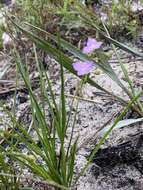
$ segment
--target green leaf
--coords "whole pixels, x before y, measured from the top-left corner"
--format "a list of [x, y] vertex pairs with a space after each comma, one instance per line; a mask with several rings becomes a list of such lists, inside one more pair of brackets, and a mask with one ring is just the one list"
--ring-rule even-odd
[[77, 144], [78, 138], [77, 139], [74, 143], [72, 147], [71, 145], [69, 160], [68, 158], [69, 162], [68, 169], [68, 177], [69, 185], [70, 187], [72, 182], [74, 171], [75, 161], [75, 157], [77, 148]]
[[[137, 119], [127, 119], [119, 121], [115, 126], [114, 129], [119, 129], [133, 124], [143, 121], [143, 118], [139, 118]], [[98, 136], [103, 136], [111, 127], [111, 125], [107, 126], [101, 130], [98, 134]]]

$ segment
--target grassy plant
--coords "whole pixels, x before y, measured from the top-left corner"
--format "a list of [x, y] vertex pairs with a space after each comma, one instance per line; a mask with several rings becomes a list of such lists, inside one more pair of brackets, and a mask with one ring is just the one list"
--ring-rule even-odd
[[[14, 125], [14, 134], [17, 140], [16, 144], [8, 143], [11, 145], [12, 149], [1, 154], [1, 156], [8, 155], [11, 159], [20, 162], [20, 167], [23, 165], [30, 169], [35, 175], [48, 182], [49, 185], [55, 186], [55, 189], [69, 189], [73, 185], [74, 163], [75, 158], [76, 154], [76, 149], [77, 139], [73, 144], [72, 142], [73, 133], [71, 137], [69, 144], [68, 149], [65, 148], [65, 139], [68, 121], [66, 111], [66, 102], [64, 92], [64, 86], [63, 63], [62, 54], [59, 53], [59, 58], [61, 65], [61, 103], [59, 104], [56, 103], [54, 93], [52, 89], [51, 82], [46, 72], [40, 64], [36, 51], [36, 48], [34, 44], [35, 59], [39, 73], [41, 94], [44, 99], [42, 103], [39, 102], [31, 88], [30, 82], [29, 75], [27, 71], [24, 67], [18, 52], [15, 52], [15, 57], [17, 62], [17, 66], [21, 74], [26, 86], [29, 91], [31, 104], [31, 108], [33, 120], [33, 128], [36, 132], [40, 143], [40, 147], [22, 124], [17, 121], [15, 114], [9, 114]], [[82, 170], [74, 182], [75, 184], [80, 177], [81, 177], [91, 162], [93, 157], [105, 140], [109, 134], [123, 116], [140, 96], [143, 93], [140, 93], [136, 96], [135, 96], [115, 121], [115, 122], [111, 127], [104, 135], [90, 157], [88, 162]], [[46, 103], [48, 104], [52, 117], [52, 126], [47, 122], [44, 110], [43, 109]], [[29, 154], [25, 155], [21, 150], [17, 148], [17, 145], [22, 142], [28, 150]], [[47, 94], [46, 85], [44, 78], [46, 78], [47, 83], [50, 96]], [[60, 149], [58, 152], [56, 140], [60, 141]], [[73, 126], [74, 127], [76, 119], [74, 119]], [[83, 79], [86, 81], [87, 78]], [[8, 180], [10, 178], [7, 176]], [[43, 79], [43, 75], [45, 76]]]
[[[28, 148], [30, 153], [34, 158], [33, 160], [27, 156], [23, 155], [20, 151], [15, 154], [12, 154], [13, 157], [31, 169], [32, 171], [43, 179], [48, 181], [50, 183], [55, 184], [59, 188], [68, 188], [71, 186], [72, 182], [74, 167], [74, 161], [76, 152], [76, 148], [77, 140], [72, 146], [70, 141], [69, 150], [66, 155], [66, 149], [64, 148], [65, 138], [67, 127], [66, 110], [64, 90], [64, 83], [63, 66], [73, 73], [76, 74], [71, 65], [72, 60], [63, 53], [61, 48], [64, 47], [72, 53], [78, 57], [83, 60], [90, 59], [85, 55], [83, 54], [77, 49], [67, 42], [61, 39], [51, 36], [51, 40], [52, 39], [59, 44], [59, 40], [61, 45], [57, 50], [47, 42], [44, 41], [38, 37], [27, 31], [18, 26], [20, 30], [21, 30], [35, 42], [38, 46], [42, 48], [53, 56], [61, 65], [61, 102], [60, 107], [56, 103], [50, 80], [46, 73], [41, 69], [36, 52], [35, 45], [34, 48], [35, 56], [40, 78], [41, 89], [41, 93], [45, 98], [51, 112], [53, 120], [52, 130], [48, 130], [52, 127], [47, 124], [43, 109], [36, 98], [32, 90], [30, 85], [30, 81], [27, 73], [24, 69], [23, 65], [20, 58], [18, 54], [16, 54], [17, 60], [17, 65], [20, 71], [27, 88], [28, 88], [30, 96], [32, 113], [33, 114], [34, 128], [38, 136], [42, 146], [42, 150], [38, 147], [34, 140], [28, 133], [21, 124], [17, 123], [15, 118], [12, 115], [11, 117], [13, 121], [16, 125], [16, 132], [18, 137], [18, 141], [22, 141]], [[112, 127], [107, 132], [101, 140], [95, 149], [94, 154], [97, 152], [101, 145], [105, 140], [108, 135], [116, 125], [120, 121], [122, 117], [128, 110], [137, 100], [141, 94], [138, 95], [134, 94], [132, 95], [131, 100], [126, 108], [117, 119]], [[117, 77], [110, 67], [103, 67], [100, 65], [101, 68], [109, 74], [111, 78], [116, 79], [118, 84], [122, 87], [122, 84]], [[42, 77], [44, 73], [48, 84], [48, 88], [50, 92], [50, 99], [47, 93], [45, 87], [45, 83]], [[56, 141], [57, 137], [60, 141], [60, 150], [57, 156]], [[83, 168], [83, 169], [78, 178], [80, 177], [88, 166], [90, 162]], [[41, 158], [43, 165], [37, 163], [37, 157]], [[90, 81], [87, 75], [86, 81]], [[93, 153], [90, 159], [91, 162], [93, 155]], [[52, 105], [50, 100], [52, 97]], [[23, 137], [26, 136], [27, 140]], [[49, 36], [51, 35], [47, 33]], [[17, 132], [17, 128], [19, 129]]]
[[[30, 153], [32, 157], [23, 154], [15, 147], [13, 147], [13, 151], [9, 154], [12, 158], [17, 160], [25, 165], [32, 170], [33, 173], [40, 177], [44, 180], [48, 181], [48, 183], [54, 185], [58, 188], [66, 189], [71, 186], [73, 175], [77, 140], [73, 143], [70, 142], [68, 151], [66, 151], [65, 146], [65, 138], [67, 129], [66, 108], [66, 104], [64, 92], [64, 82], [63, 67], [61, 63], [61, 94], [60, 103], [57, 105], [54, 94], [49, 77], [46, 72], [42, 69], [37, 55], [35, 46], [34, 45], [35, 58], [39, 72], [41, 93], [44, 99], [42, 104], [38, 102], [35, 95], [31, 88], [30, 81], [27, 71], [24, 68], [18, 53], [15, 54], [17, 62], [17, 66], [29, 91], [31, 104], [31, 108], [33, 119], [33, 127], [36, 132], [39, 139], [41, 145], [41, 149], [27, 131], [22, 124], [18, 123], [15, 116], [11, 114], [10, 115], [12, 121], [15, 125], [14, 131], [17, 136], [17, 143], [22, 142], [25, 144]], [[43, 108], [47, 104], [49, 108], [52, 118], [52, 123], [47, 123]], [[45, 75], [46, 81], [48, 85], [48, 89], [50, 93], [50, 97], [47, 93], [46, 85], [43, 79], [43, 75]], [[61, 55], [59, 53], [59, 59], [61, 59]], [[57, 139], [60, 142], [57, 145]], [[37, 160], [41, 160], [40, 164]], [[59, 151], [57, 150], [59, 146]]]
[[[14, 26], [33, 41], [33, 52], [35, 56], [35, 61], [39, 75], [41, 101], [37, 98], [32, 89], [27, 67], [23, 62], [17, 50], [14, 50], [14, 54], [18, 69], [29, 92], [33, 124], [32, 127], [36, 133], [39, 143], [37, 143], [32, 135], [27, 130], [23, 124], [18, 122], [14, 110], [14, 114], [8, 113], [14, 126], [13, 129], [14, 131], [13, 136], [17, 139], [15, 144], [6, 139], [6, 140], [10, 147], [9, 152], [2, 150], [0, 154], [0, 168], [5, 174], [8, 173], [15, 175], [9, 164], [5, 164], [5, 156], [9, 156], [12, 161], [19, 162], [19, 167], [25, 166], [30, 169], [34, 176], [46, 181], [49, 185], [53, 185], [57, 189], [70, 189], [78, 180], [83, 174], [89, 165], [95, 155], [110, 133], [130, 108], [134, 109], [136, 111], [143, 117], [143, 106], [139, 99], [142, 93], [136, 93], [128, 74], [116, 51], [116, 46], [134, 55], [143, 57], [143, 54], [135, 51], [127, 46], [113, 39], [110, 35], [104, 23], [102, 28], [98, 27], [92, 13], [87, 11], [85, 16], [85, 11], [80, 5], [76, 8], [79, 11], [80, 19], [89, 27], [100, 33], [103, 37], [111, 43], [116, 54], [125, 77], [129, 85], [129, 88], [125, 87], [122, 82], [109, 64], [105, 62], [109, 59], [104, 54], [104, 52], [97, 52], [95, 56], [100, 61], [95, 61], [95, 59], [84, 54], [77, 48], [71, 44], [57, 36], [51, 34], [42, 29], [31, 24], [25, 24], [26, 28], [31, 28], [32, 32], [15, 23], [10, 19]], [[81, 85], [78, 90], [80, 92], [83, 83], [88, 83], [97, 88], [111, 95], [126, 106], [110, 128], [103, 136], [95, 148], [88, 161], [83, 168], [75, 181], [73, 180], [74, 176], [74, 169], [76, 153], [77, 149], [76, 149], [78, 138], [73, 142], [74, 129], [76, 122], [76, 118], [78, 106], [78, 101], [76, 107], [76, 111], [72, 127], [72, 132], [69, 139], [69, 143], [67, 147], [65, 145], [67, 130], [70, 118], [67, 114], [66, 107], [67, 105], [65, 96], [64, 81], [64, 67], [66, 69], [75, 75], [77, 75], [72, 66], [73, 59], [65, 54], [63, 50], [67, 50], [75, 57], [83, 61], [91, 60], [106, 74], [119, 85], [128, 96], [130, 101], [125, 101], [123, 97], [119, 97], [103, 88], [91, 79], [89, 75], [85, 77], [81, 77]], [[41, 60], [38, 58], [36, 46], [45, 51], [56, 59], [60, 65], [61, 77], [61, 94], [58, 101], [52, 88], [52, 84], [48, 73], [43, 68]], [[25, 14], [28, 13], [28, 17], [24, 20], [31, 21], [34, 25], [39, 25], [43, 28], [43, 23], [42, 11], [46, 3], [44, 0], [40, 1], [36, 0], [34, 5], [31, 1], [17, 2], [23, 3], [25, 10]], [[2, 181], [3, 187], [7, 189], [6, 181], [11, 179], [10, 184], [18, 189], [18, 183], [16, 183], [15, 178], [10, 178], [5, 175], [0, 175], [0, 180]], [[68, 13], [68, 1], [60, 1], [60, 14], [67, 15]], [[28, 151], [27, 156], [18, 148], [18, 144], [22, 142]], [[45, 106], [48, 106], [52, 121], [51, 123], [47, 121], [45, 110]], [[37, 31], [43, 34], [43, 38], [36, 35]], [[51, 41], [57, 44], [57, 48], [51, 44]], [[113, 3], [112, 8], [116, 13], [116, 11]], [[47, 1], [55, 4], [59, 2]], [[37, 2], [38, 4], [38, 13], [36, 10]], [[46, 38], [50, 39], [50, 42], [45, 40]], [[32, 33], [35, 29], [35, 34]], [[31, 12], [28, 11], [32, 8]]]
[[[0, 152], [1, 150], [0, 155], [0, 189], [5, 190], [18, 190], [19, 184], [20, 182], [18, 177], [16, 177], [16, 172], [13, 166], [14, 161], [13, 163], [13, 161], [9, 162], [8, 163], [8, 159], [6, 162], [6, 158], [4, 154], [2, 154], [6, 151], [3, 149], [4, 148], [0, 146]], [[5, 174], [13, 175], [13, 177], [10, 177]]]

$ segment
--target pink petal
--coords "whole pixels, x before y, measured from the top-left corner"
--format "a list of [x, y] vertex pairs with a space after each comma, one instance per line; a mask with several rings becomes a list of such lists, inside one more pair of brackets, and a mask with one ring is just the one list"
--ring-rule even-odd
[[73, 67], [75, 71], [77, 71], [78, 76], [80, 76], [90, 73], [93, 68], [93, 62], [91, 61], [84, 61], [86, 62], [81, 61], [77, 61], [73, 63]]
[[84, 51], [82, 52], [86, 54], [91, 53], [95, 50], [100, 48], [102, 44], [102, 42], [98, 42], [96, 39], [92, 38], [89, 37], [87, 41], [87, 43], [85, 47], [84, 47], [82, 51]]

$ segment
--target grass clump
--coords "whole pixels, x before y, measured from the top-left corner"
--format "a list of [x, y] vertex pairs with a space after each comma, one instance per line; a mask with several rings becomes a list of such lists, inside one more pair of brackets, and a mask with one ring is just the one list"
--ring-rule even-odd
[[[63, 18], [71, 16], [70, 8], [72, 9], [73, 1], [40, 1], [36, 0], [33, 2], [27, 0], [23, 1], [17, 0], [20, 11], [23, 6], [23, 12], [19, 12], [13, 16], [6, 15], [14, 30], [16, 36], [21, 35], [26, 36], [32, 44], [32, 51], [38, 75], [41, 99], [38, 98], [32, 88], [27, 63], [25, 64], [24, 60], [27, 60], [26, 54], [22, 55], [23, 58], [14, 44], [12, 54], [15, 60], [17, 69], [21, 76], [28, 91], [29, 95], [30, 106], [32, 114], [32, 129], [35, 131], [38, 138], [38, 143], [24, 125], [18, 121], [14, 109], [14, 113], [7, 112], [9, 115], [13, 124], [13, 130], [12, 137], [3, 137], [9, 148], [5, 150], [1, 145], [0, 160], [0, 167], [1, 171], [0, 178], [0, 182], [6, 190], [10, 184], [15, 189], [19, 189], [20, 185], [18, 172], [10, 164], [6, 162], [6, 157], [22, 170], [24, 166], [29, 169], [35, 179], [40, 178], [41, 181], [45, 181], [56, 189], [70, 189], [75, 187], [75, 185], [79, 179], [84, 173], [95, 155], [108, 136], [129, 109], [133, 109], [135, 111], [141, 116], [143, 116], [143, 106], [140, 97], [142, 96], [142, 92], [138, 92], [133, 88], [133, 84], [129, 77], [128, 73], [116, 50], [117, 47], [136, 56], [143, 58], [143, 54], [117, 41], [110, 36], [111, 27], [111, 23], [106, 25], [102, 20], [96, 21], [94, 13], [90, 10], [86, 10], [82, 5], [76, 2], [75, 7], [75, 11], [72, 12], [73, 15], [78, 13], [77, 20], [100, 36], [101, 36], [110, 43], [117, 57], [128, 86], [126, 87], [109, 64], [107, 64], [109, 58], [103, 50], [98, 47], [93, 54], [87, 54], [67, 41], [60, 37], [59, 31], [55, 31], [59, 34], [54, 35], [46, 30], [46, 22], [47, 22], [45, 14], [46, 9], [51, 10], [56, 7], [55, 14], [59, 15]], [[82, 90], [82, 85], [88, 83], [98, 89], [110, 95], [124, 105], [124, 109], [111, 127], [105, 133], [101, 138], [96, 146], [89, 159], [79, 174], [75, 174], [75, 163], [77, 151], [78, 136], [74, 138], [74, 129], [76, 122], [76, 118], [78, 107], [78, 103], [77, 101], [74, 119], [72, 126], [71, 134], [68, 138], [68, 145], [67, 142], [67, 130], [69, 126], [70, 114], [67, 113], [67, 104], [65, 96], [64, 68], [81, 79], [81, 83], [78, 92]], [[91, 62], [95, 65], [113, 80], [121, 88], [128, 97], [128, 101], [124, 101], [124, 97], [120, 97], [104, 88], [90, 78], [90, 73], [80, 76], [73, 67], [74, 57], [81, 62]], [[52, 82], [50, 79], [50, 75], [43, 66], [42, 61], [38, 55], [38, 51], [43, 51], [54, 58], [60, 65], [60, 73], [61, 89], [59, 98], [57, 99], [53, 90]], [[24, 145], [27, 150], [27, 154], [24, 154], [21, 149], [18, 148], [21, 143]], [[48, 110], [51, 116], [50, 123], [45, 112], [45, 106], [48, 106]], [[112, 13], [116, 14], [119, 11], [112, 5]], [[21, 20], [17, 22], [17, 17], [20, 17], [23, 16], [22, 21], [28, 21], [21, 24]], [[8, 179], [9, 184], [5, 183]], [[15, 141], [11, 141], [11, 139], [15, 139]]]

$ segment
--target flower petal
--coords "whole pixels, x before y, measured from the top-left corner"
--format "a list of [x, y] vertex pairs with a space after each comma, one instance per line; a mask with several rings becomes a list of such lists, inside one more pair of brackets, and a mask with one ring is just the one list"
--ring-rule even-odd
[[84, 62], [79, 60], [75, 62], [74, 61], [73, 66], [74, 70], [77, 71], [78, 76], [80, 76], [90, 73], [93, 68], [93, 64], [94, 66], [93, 61], [86, 61]]
[[89, 37], [87, 41], [87, 43], [85, 47], [84, 47], [82, 51], [84, 51], [82, 52], [86, 54], [91, 53], [95, 50], [100, 48], [102, 44], [102, 42], [98, 42], [96, 39], [92, 38]]

